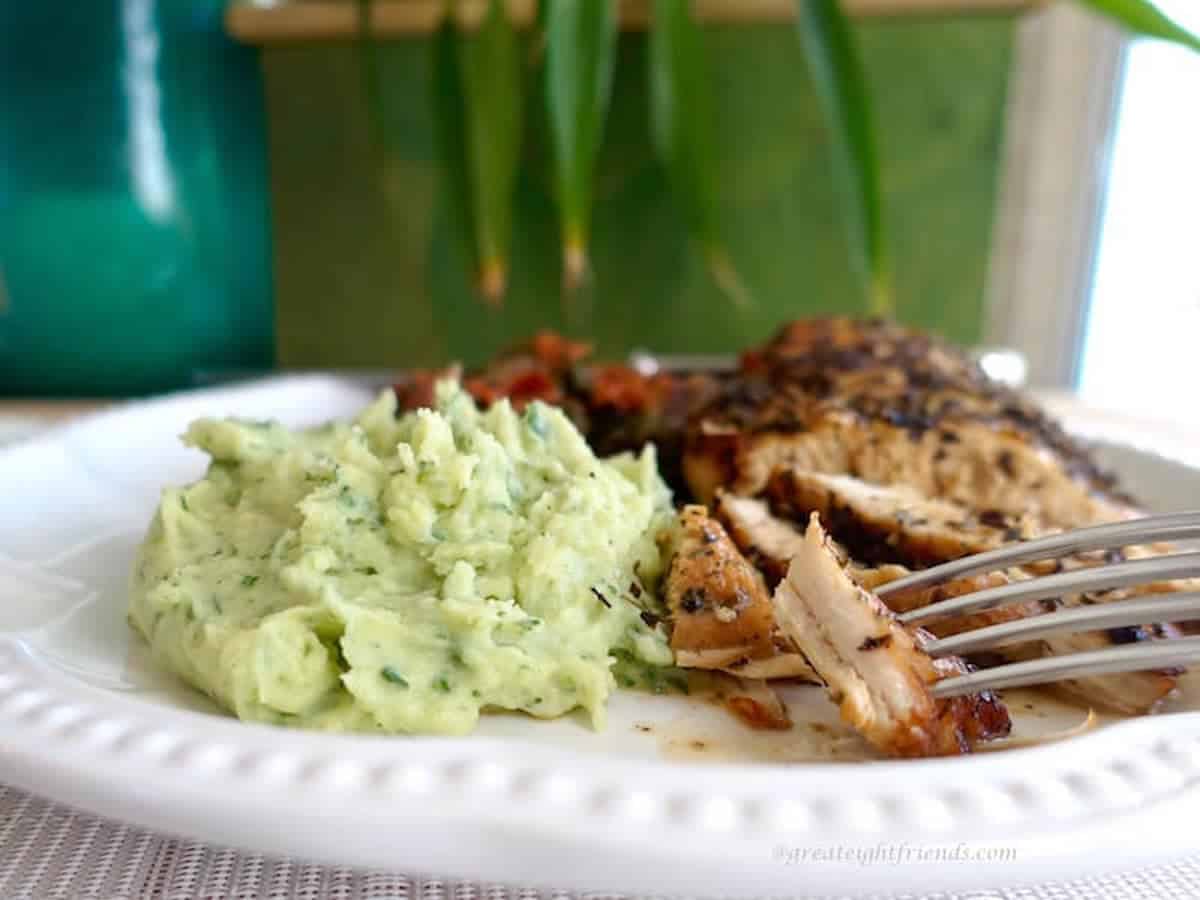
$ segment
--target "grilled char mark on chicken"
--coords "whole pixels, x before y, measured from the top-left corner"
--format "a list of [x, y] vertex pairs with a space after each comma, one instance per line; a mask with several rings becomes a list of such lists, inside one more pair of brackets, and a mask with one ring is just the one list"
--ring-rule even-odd
[[740, 494], [757, 494], [775, 469], [789, 467], [824, 473], [851, 475], [881, 486], [905, 485], [924, 495], [1009, 515], [1035, 514], [1049, 527], [1067, 527], [1127, 517], [1131, 506], [1082, 448], [1021, 396], [990, 381], [964, 354], [933, 338], [889, 324], [833, 319], [795, 323], [763, 348], [744, 357], [740, 374], [725, 383], [720, 399], [692, 418], [682, 467], [693, 495], [707, 501], [719, 486]]
[[740, 659], [721, 667], [721, 671], [742, 679], [770, 681], [783, 680], [820, 684], [820, 680], [809, 664], [797, 650], [792, 642], [776, 625], [773, 635], [774, 655], [760, 659]]
[[1007, 734], [1012, 724], [1003, 703], [990, 692], [949, 699], [935, 698], [929, 690], [939, 679], [963, 667], [961, 661], [936, 661], [919, 647], [920, 634], [904, 627], [879, 599], [852, 580], [838, 560], [815, 514], [808, 524], [803, 543], [772, 598], [779, 622], [824, 681], [844, 720], [853, 726], [874, 746], [889, 755], [907, 757], [950, 755], [968, 752], [975, 743]]

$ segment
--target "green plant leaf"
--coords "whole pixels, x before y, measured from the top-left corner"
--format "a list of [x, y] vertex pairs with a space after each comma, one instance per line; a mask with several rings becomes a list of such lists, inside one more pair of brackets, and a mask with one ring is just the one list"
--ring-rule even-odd
[[550, 0], [536, 0], [529, 51], [529, 60], [531, 64], [536, 65], [540, 64], [544, 55], [546, 42], [546, 21]]
[[464, 258], [475, 264], [474, 219], [471, 198], [471, 176], [467, 155], [466, 110], [458, 64], [458, 34], [451, 3], [444, 12], [441, 23], [433, 35], [431, 47], [432, 85], [431, 103], [434, 150], [438, 165], [438, 189], [442, 193], [457, 243]]
[[484, 20], [476, 33], [462, 36], [459, 44], [462, 86], [466, 115], [466, 159], [469, 171], [479, 292], [490, 302], [499, 303], [506, 289], [513, 214], [513, 192], [520, 162], [523, 111], [522, 62], [518, 37], [502, 0], [491, 0]]
[[815, 88], [831, 133], [834, 150], [834, 168], [846, 199], [846, 215], [851, 227], [851, 239], [859, 266], [864, 275], [871, 312], [877, 315], [892, 315], [894, 311], [889, 249], [884, 217], [880, 168], [872, 109], [859, 53], [850, 26], [838, 0], [797, 0], [799, 29]]
[[1082, 5], [1092, 10], [1115, 20], [1134, 33], [1175, 42], [1200, 52], [1200, 36], [1179, 25], [1148, 0], [1080, 0]]
[[570, 291], [584, 283], [588, 272], [588, 245], [593, 196], [593, 177], [609, 106], [618, 39], [616, 0], [546, 0], [545, 20], [546, 50], [545, 82], [547, 119], [554, 153], [555, 182], [560, 213], [563, 247], [563, 275], [565, 288]]
[[648, 59], [649, 71], [651, 134], [658, 157], [666, 169], [673, 192], [687, 219], [689, 229], [700, 246], [715, 283], [736, 303], [743, 306], [749, 298], [723, 242], [720, 225], [719, 186], [715, 148], [715, 118], [711, 99], [712, 87], [701, 29], [690, 13], [690, 0], [654, 0]]

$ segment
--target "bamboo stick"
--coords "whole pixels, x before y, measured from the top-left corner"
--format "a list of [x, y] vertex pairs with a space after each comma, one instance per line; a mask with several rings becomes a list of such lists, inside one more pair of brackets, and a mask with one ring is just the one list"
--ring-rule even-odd
[[[235, 38], [246, 43], [269, 44], [303, 41], [348, 39], [356, 35], [358, 27], [356, 4], [347, 0], [244, 0], [230, 5], [226, 17], [226, 28]], [[1016, 13], [1042, 5], [1043, 0], [846, 0], [850, 14], [869, 17]], [[410, 36], [431, 32], [444, 9], [441, 0], [376, 0], [371, 5], [371, 32], [378, 36]], [[788, 23], [794, 19], [795, 0], [697, 0], [696, 13], [701, 20], [715, 24], [742, 25]], [[621, 26], [632, 29], [646, 28], [649, 20], [650, 0], [621, 0]], [[467, 27], [479, 22], [486, 7], [486, 0], [459, 0], [459, 17]], [[535, 0], [509, 0], [510, 13], [520, 26], [527, 26], [533, 19]]]

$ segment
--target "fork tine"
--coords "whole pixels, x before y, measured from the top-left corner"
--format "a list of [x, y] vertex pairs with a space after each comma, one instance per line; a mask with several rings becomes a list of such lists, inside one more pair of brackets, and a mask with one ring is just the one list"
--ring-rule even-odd
[[1183, 667], [1200, 662], [1200, 637], [1186, 637], [1169, 640], [1158, 640], [1085, 652], [1042, 658], [980, 670], [944, 679], [932, 685], [933, 696], [944, 698], [991, 689], [1000, 689], [1040, 684], [1083, 676]]
[[963, 595], [915, 609], [899, 616], [900, 621], [909, 624], [960, 613], [983, 610], [1021, 601], [1031, 601], [1147, 583], [1200, 576], [1200, 551], [1153, 557], [1077, 570], [1020, 581]]
[[925, 569], [882, 586], [875, 591], [881, 598], [935, 585], [960, 577], [1060, 556], [1066, 556], [1081, 552], [1127, 546], [1157, 541], [1183, 540], [1200, 537], [1200, 510], [1149, 517], [1073, 530], [1029, 541], [1020, 542]]
[[935, 656], [956, 655], [984, 650], [1064, 632], [1079, 632], [1138, 625], [1167, 621], [1176, 622], [1200, 619], [1200, 592], [1181, 592], [1124, 600], [1115, 603], [1083, 606], [997, 624], [923, 643], [923, 650]]

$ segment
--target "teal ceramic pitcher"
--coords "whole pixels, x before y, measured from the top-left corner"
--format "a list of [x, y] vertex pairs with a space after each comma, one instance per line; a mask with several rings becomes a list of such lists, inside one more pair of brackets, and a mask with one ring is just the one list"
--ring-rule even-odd
[[272, 358], [270, 253], [261, 89], [255, 51], [231, 43], [222, 31], [222, 0], [92, 0], [80, 3], [0, 3], [0, 394], [112, 395], [142, 393], [187, 385], [200, 370], [267, 367]]

